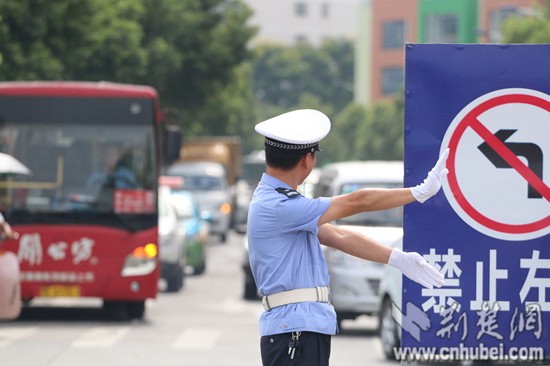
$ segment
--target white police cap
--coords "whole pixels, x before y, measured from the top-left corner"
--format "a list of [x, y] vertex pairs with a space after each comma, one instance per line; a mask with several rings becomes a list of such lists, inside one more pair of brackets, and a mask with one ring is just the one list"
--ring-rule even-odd
[[255, 130], [266, 137], [266, 147], [273, 147], [288, 150], [301, 150], [313, 148], [311, 151], [319, 151], [318, 146], [319, 141], [329, 133], [331, 126], [330, 120], [326, 115], [319, 111], [311, 109], [301, 109], [282, 114], [257, 124]]

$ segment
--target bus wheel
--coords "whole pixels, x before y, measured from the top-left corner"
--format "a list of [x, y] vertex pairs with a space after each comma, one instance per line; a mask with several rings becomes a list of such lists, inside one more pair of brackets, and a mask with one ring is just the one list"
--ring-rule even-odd
[[129, 301], [125, 303], [126, 311], [130, 319], [142, 319], [145, 311], [145, 301]]
[[106, 315], [109, 319], [121, 321], [119, 320], [126, 320], [127, 316], [127, 312], [124, 305], [122, 301], [110, 301], [104, 300], [103, 305], [103, 309]]

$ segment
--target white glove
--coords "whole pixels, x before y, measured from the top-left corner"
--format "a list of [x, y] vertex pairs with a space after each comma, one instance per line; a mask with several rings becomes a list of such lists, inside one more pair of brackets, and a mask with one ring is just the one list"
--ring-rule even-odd
[[448, 169], [444, 167], [446, 166], [446, 161], [449, 154], [449, 148], [447, 148], [440, 156], [436, 164], [433, 169], [429, 172], [427, 178], [423, 182], [423, 183], [414, 187], [410, 188], [410, 190], [415, 199], [421, 203], [425, 202], [428, 199], [434, 195], [438, 192], [441, 186], [441, 181], [448, 173]]
[[395, 248], [391, 252], [388, 264], [398, 269], [406, 276], [410, 279], [430, 289], [431, 289], [435, 286], [439, 288], [445, 283], [444, 276], [440, 273], [419, 254], [415, 252], [404, 252], [399, 249]]

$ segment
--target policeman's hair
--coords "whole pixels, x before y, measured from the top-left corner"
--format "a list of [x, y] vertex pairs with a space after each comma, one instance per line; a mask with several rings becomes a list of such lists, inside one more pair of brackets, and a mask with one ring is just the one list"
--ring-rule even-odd
[[[287, 171], [292, 169], [297, 166], [302, 157], [311, 152], [302, 152], [298, 153], [294, 151], [287, 151], [279, 149], [276, 150], [272, 149], [266, 149], [266, 164], [272, 167], [280, 169]], [[310, 153], [315, 154], [315, 151]]]

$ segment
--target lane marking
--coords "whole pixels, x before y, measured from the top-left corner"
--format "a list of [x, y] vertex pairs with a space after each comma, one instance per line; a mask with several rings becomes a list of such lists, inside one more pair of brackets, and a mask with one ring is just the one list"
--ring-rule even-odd
[[197, 327], [186, 329], [172, 344], [172, 348], [176, 349], [189, 350], [198, 350], [213, 349], [221, 335], [221, 331], [215, 328]]
[[105, 348], [111, 347], [118, 341], [129, 333], [130, 327], [94, 327], [86, 332], [81, 336], [77, 339], [71, 343], [71, 346], [77, 348], [94, 348], [92, 347]]
[[39, 329], [36, 327], [26, 328], [8, 327], [6, 328], [0, 328], [0, 348], [6, 347], [10, 345], [14, 342], [30, 336], [35, 333]]

